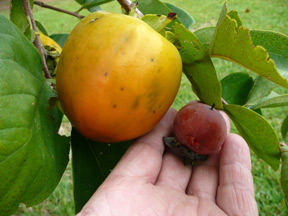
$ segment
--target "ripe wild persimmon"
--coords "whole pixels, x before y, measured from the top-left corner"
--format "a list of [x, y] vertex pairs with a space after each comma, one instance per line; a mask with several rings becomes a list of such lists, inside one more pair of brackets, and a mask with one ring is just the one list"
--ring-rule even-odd
[[91, 140], [105, 142], [117, 142], [132, 139], [140, 136], [152, 129], [168, 110], [175, 98], [181, 81], [182, 63], [179, 53], [173, 44], [141, 20], [127, 15], [98, 11], [87, 16], [79, 22], [71, 33], [64, 46], [60, 58], [57, 71], [56, 83], [59, 99], [65, 113], [75, 128], [83, 135]]
[[219, 111], [209, 105], [193, 101], [195, 102], [189, 103], [181, 108], [177, 114], [174, 120], [173, 130], [176, 140], [181, 144], [196, 153], [202, 155], [208, 155], [216, 151], [223, 144], [226, 137], [227, 132], [227, 128], [226, 123], [223, 117]]

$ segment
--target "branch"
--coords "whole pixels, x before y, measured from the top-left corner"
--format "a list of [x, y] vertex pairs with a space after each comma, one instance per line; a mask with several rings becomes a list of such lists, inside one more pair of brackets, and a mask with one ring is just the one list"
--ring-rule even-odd
[[[36, 47], [39, 51], [42, 59], [42, 65], [44, 73], [46, 78], [51, 79], [51, 76], [48, 69], [46, 62], [44, 48], [42, 43], [38, 34], [37, 33], [33, 42]], [[32, 12], [29, 0], [22, 0], [25, 13], [26, 16], [30, 19], [33, 31], [36, 32], [38, 31], [37, 28]]]
[[45, 4], [44, 2], [38, 1], [34, 1], [34, 4], [39, 6], [45, 8], [53, 10], [64, 13], [77, 17], [79, 19], [85, 18], [84, 17], [84, 16], [77, 13], [78, 12], [73, 12], [59, 8]]
[[[130, 8], [134, 6], [132, 5], [136, 5], [134, 4], [133, 4], [131, 0], [117, 0], [122, 7], [123, 7], [128, 14], [130, 12]], [[137, 8], [135, 10], [136, 14], [140, 17], [143, 17], [144, 16], [142, 12]]]

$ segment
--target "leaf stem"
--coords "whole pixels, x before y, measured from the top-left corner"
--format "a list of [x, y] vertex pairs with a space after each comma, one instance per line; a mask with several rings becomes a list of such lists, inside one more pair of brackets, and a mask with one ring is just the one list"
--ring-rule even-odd
[[[42, 65], [45, 76], [47, 79], [51, 79], [52, 78], [50, 74], [46, 63], [45, 54], [44, 48], [42, 43], [38, 34], [36, 34], [33, 42], [36, 47], [39, 51], [42, 59]], [[25, 13], [25, 14], [30, 20], [32, 27], [32, 28], [34, 32], [38, 32], [37, 28], [32, 12], [29, 0], [22, 0]]]
[[[133, 4], [131, 0], [117, 0], [122, 7], [124, 8], [127, 13], [127, 15], [130, 11], [131, 6], [133, 6]], [[136, 7], [135, 12], [139, 17], [143, 17], [144, 16], [142, 12], [137, 8]]]
[[78, 12], [73, 12], [63, 9], [59, 8], [49, 5], [45, 4], [44, 2], [38, 1], [34, 1], [34, 4], [39, 6], [45, 8], [57, 11], [63, 13], [64, 13], [77, 17], [79, 19], [85, 18], [84, 17], [84, 16], [77, 13]]

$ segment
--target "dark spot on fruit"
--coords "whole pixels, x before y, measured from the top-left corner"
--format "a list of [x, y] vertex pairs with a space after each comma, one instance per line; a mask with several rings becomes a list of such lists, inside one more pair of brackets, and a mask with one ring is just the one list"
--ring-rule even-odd
[[117, 106], [117, 104], [115, 104], [114, 103], [113, 108], [116, 108]]
[[139, 106], [140, 102], [140, 98], [139, 97], [137, 98], [136, 99], [133, 104], [132, 107], [134, 109], [135, 109]]
[[92, 23], [101, 18], [102, 17], [97, 17], [91, 20], [90, 21], [89, 23]]
[[195, 151], [199, 150], [201, 146], [200, 144], [194, 136], [187, 136], [187, 142], [190, 147]]
[[103, 75], [108, 76], [108, 72], [104, 72], [106, 73]]
[[154, 62], [154, 58], [151, 58], [151, 62]]
[[123, 87], [119, 89], [122, 91], [125, 89]]
[[152, 113], [155, 114], [156, 112], [154, 109]]

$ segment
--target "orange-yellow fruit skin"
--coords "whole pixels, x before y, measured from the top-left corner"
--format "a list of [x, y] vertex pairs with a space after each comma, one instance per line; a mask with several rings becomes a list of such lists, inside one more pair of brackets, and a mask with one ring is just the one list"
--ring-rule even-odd
[[133, 139], [146, 133], [162, 118], [171, 105], [177, 93], [181, 81], [182, 65], [181, 58], [175, 46], [145, 23], [139, 19], [125, 15], [103, 12], [95, 12], [85, 17], [73, 30], [66, 42], [60, 57], [56, 78], [57, 92], [64, 111], [74, 127], [83, 135], [92, 140], [103, 142], [116, 142]]

